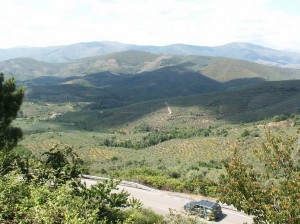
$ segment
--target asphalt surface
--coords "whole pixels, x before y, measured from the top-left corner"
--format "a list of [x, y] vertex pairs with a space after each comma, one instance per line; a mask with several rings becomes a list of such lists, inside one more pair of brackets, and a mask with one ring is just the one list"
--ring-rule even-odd
[[[192, 200], [188, 198], [172, 195], [172, 192], [159, 191], [154, 189], [150, 190], [141, 189], [127, 186], [118, 186], [119, 190], [124, 190], [131, 194], [135, 198], [140, 200], [146, 208], [150, 208], [154, 211], [159, 214], [166, 215], [169, 213], [169, 209], [174, 209], [178, 211], [183, 211], [183, 206], [188, 202]], [[235, 211], [235, 210], [222, 207], [223, 214], [221, 218], [215, 222], [210, 222], [203, 220], [208, 223], [236, 224], [252, 223], [252, 218], [240, 212]], [[87, 186], [97, 183], [93, 180], [85, 179]]]

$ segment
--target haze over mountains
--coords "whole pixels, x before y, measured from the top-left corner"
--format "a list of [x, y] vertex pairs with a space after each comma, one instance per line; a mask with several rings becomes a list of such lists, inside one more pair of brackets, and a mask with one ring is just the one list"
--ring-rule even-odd
[[269, 65], [294, 68], [300, 68], [300, 54], [298, 53], [287, 52], [268, 48], [248, 43], [230, 43], [225, 45], [213, 47], [199, 46], [180, 44], [176, 44], [164, 46], [143, 46], [130, 44], [126, 44], [115, 42], [106, 41], [104, 42], [95, 42], [79, 43], [61, 46], [43, 47], [22, 47], [7, 49], [0, 49], [0, 61], [2, 61], [14, 58], [32, 58], [41, 61], [58, 63], [63, 62], [69, 62], [81, 58], [98, 56], [110, 53], [131, 50], [143, 51], [158, 54], [187, 55], [195, 55], [219, 57], [226, 57], [254, 62]]

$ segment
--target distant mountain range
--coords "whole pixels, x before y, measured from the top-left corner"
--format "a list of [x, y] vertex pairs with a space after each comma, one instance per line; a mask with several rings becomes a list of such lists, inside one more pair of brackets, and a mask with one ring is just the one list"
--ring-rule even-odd
[[[299, 96], [300, 68], [282, 68], [286, 66], [297, 67], [296, 54], [290, 53], [293, 57], [284, 56], [285, 52], [277, 51], [249, 44], [236, 43], [213, 48], [182, 45], [172, 45], [164, 47], [144, 47], [148, 52], [140, 46], [118, 44], [106, 41], [102, 50], [96, 50], [100, 43], [86, 43], [62, 47], [52, 47], [53, 52], [45, 54], [51, 48], [36, 48], [31, 55], [23, 55], [25, 51], [30, 54], [30, 48], [24, 51], [16, 51], [21, 56], [27, 56], [27, 58], [14, 58], [0, 61], [0, 71], [6, 76], [14, 76], [17, 80], [17, 84], [25, 86], [26, 90], [26, 100], [42, 103], [63, 103], [70, 102], [77, 103], [86, 111], [93, 113], [110, 108], [117, 108], [132, 104], [145, 103], [142, 105], [147, 105], [148, 100], [163, 102], [167, 101], [173, 105], [192, 107], [200, 106], [214, 114], [217, 119], [224, 119], [235, 122], [244, 121], [255, 121], [281, 113], [286, 114], [299, 113]], [[275, 57], [279, 66], [269, 66], [251, 62], [258, 58], [270, 64]], [[225, 57], [214, 57], [221, 52], [226, 53], [248, 60], [242, 60]], [[32, 59], [34, 52], [39, 54], [41, 60]], [[199, 56], [199, 51], [213, 56]], [[46, 61], [47, 56], [52, 61], [61, 61], [55, 63]], [[131, 46], [138, 49], [132, 50], [125, 50]], [[97, 52], [101, 56], [94, 56]], [[107, 53], [113, 50], [118, 52]], [[130, 114], [124, 113], [127, 118]]]
[[[164, 99], [181, 96], [191, 96], [191, 95], [222, 91], [228, 89], [236, 89], [242, 86], [256, 85], [265, 81], [273, 80], [277, 80], [300, 79], [300, 70], [267, 66], [245, 61], [219, 57], [185, 56], [160, 55], [136, 51], [126, 51], [97, 57], [80, 59], [73, 62], [65, 63], [50, 63], [42, 62], [31, 59], [13, 59], [0, 63], [0, 68], [4, 67], [9, 68], [14, 71], [19, 84], [26, 87], [26, 99], [30, 101], [47, 102], [91, 102], [90, 109], [100, 109], [117, 107], [152, 99]], [[264, 84], [255, 90], [259, 92], [259, 88], [264, 88]], [[294, 80], [290, 83], [297, 83]]]
[[[240, 91], [240, 95], [245, 93], [243, 89], [255, 86], [255, 95], [262, 88], [271, 88], [270, 93], [277, 86], [277, 82], [273, 82], [272, 86], [268, 87], [265, 81], [294, 80], [286, 83], [284, 89], [280, 89], [279, 94], [294, 94], [294, 88], [288, 86], [300, 82], [293, 79], [300, 79], [300, 69], [268, 66], [243, 60], [239, 60], [226, 57], [200, 56], [195, 54], [197, 49], [190, 46], [182, 45], [164, 47], [173, 54], [156, 54], [143, 51], [133, 50], [109, 53], [104, 55], [75, 59], [81, 55], [91, 56], [84, 43], [80, 54], [69, 54], [74, 57], [66, 62], [57, 63], [42, 61], [31, 58], [17, 58], [0, 61], [0, 72], [4, 73], [6, 77], [13, 76], [17, 79], [18, 84], [26, 87], [26, 100], [32, 101], [61, 103], [66, 102], [85, 102], [87, 109], [94, 110], [119, 107], [148, 100], [165, 99], [182, 96], [192, 96], [198, 94], [214, 93], [218, 95], [208, 95], [220, 98], [223, 103], [222, 93], [226, 90]], [[219, 101], [213, 101], [208, 107], [215, 107]], [[250, 100], [252, 91], [245, 91], [249, 96], [245, 102]], [[119, 49], [124, 45], [120, 44], [118, 48], [111, 43], [114, 49]], [[152, 51], [160, 49], [154, 47], [147, 47]], [[227, 47], [222, 46], [224, 53]], [[299, 109], [293, 106], [293, 111]], [[180, 52], [185, 55], [176, 55]], [[90, 43], [92, 50], [94, 45]], [[202, 47], [198, 47], [199, 53]]]
[[198, 74], [219, 82], [225, 82], [238, 79], [253, 78], [260, 78], [266, 80], [281, 80], [300, 79], [300, 69], [283, 68], [271, 66], [267, 66], [245, 61], [221, 57], [187, 56], [154, 54], [145, 52], [135, 51], [125, 51], [116, 53], [94, 57], [79, 59], [66, 63], [50, 63], [27, 58], [10, 59], [5, 61], [0, 62], [0, 72], [3, 72], [7, 77], [12, 75], [18, 80], [23, 81], [45, 76], [55, 76], [60, 77], [81, 76], [108, 71], [116, 75], [134, 75], [139, 76], [142, 74], [158, 70], [160, 74], [168, 75], [181, 73], [186, 74]]
[[77, 59], [88, 57], [93, 57], [111, 53], [132, 50], [148, 52], [156, 54], [188, 55], [194, 55], [218, 57], [225, 57], [249, 61], [267, 65], [294, 68], [300, 68], [300, 53], [295, 53], [276, 50], [248, 43], [230, 43], [225, 45], [213, 47], [199, 46], [180, 44], [176, 44], [164, 46], [144, 46], [105, 41], [106, 42], [96, 42], [78, 43], [69, 45], [48, 47], [23, 47], [7, 49], [0, 49], [0, 61], [3, 61], [16, 58], [30, 58], [41, 61], [54, 63], [71, 62]]

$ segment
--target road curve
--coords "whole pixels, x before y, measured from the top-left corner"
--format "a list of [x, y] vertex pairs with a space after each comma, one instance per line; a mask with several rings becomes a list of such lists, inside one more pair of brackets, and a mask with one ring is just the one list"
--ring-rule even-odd
[[[182, 211], [183, 205], [192, 200], [188, 198], [172, 195], [172, 192], [167, 192], [153, 189], [151, 190], [140, 189], [127, 186], [118, 186], [119, 190], [124, 190], [131, 194], [135, 198], [139, 199], [143, 204], [145, 208], [150, 208], [154, 211], [159, 214], [165, 215], [169, 213], [169, 209], [174, 209], [178, 211]], [[232, 224], [236, 224], [251, 223], [253, 222], [252, 218], [240, 212], [231, 209], [227, 209], [223, 207], [222, 209], [223, 215], [221, 219], [216, 222], [207, 222], [209, 223]], [[89, 186], [94, 184], [97, 182], [94, 180], [84, 179], [88, 187]]]

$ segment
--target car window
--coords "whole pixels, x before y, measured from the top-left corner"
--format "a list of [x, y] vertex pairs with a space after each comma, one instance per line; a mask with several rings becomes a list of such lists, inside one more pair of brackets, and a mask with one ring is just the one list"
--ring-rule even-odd
[[219, 205], [214, 209], [217, 211], [221, 210], [221, 206]]

